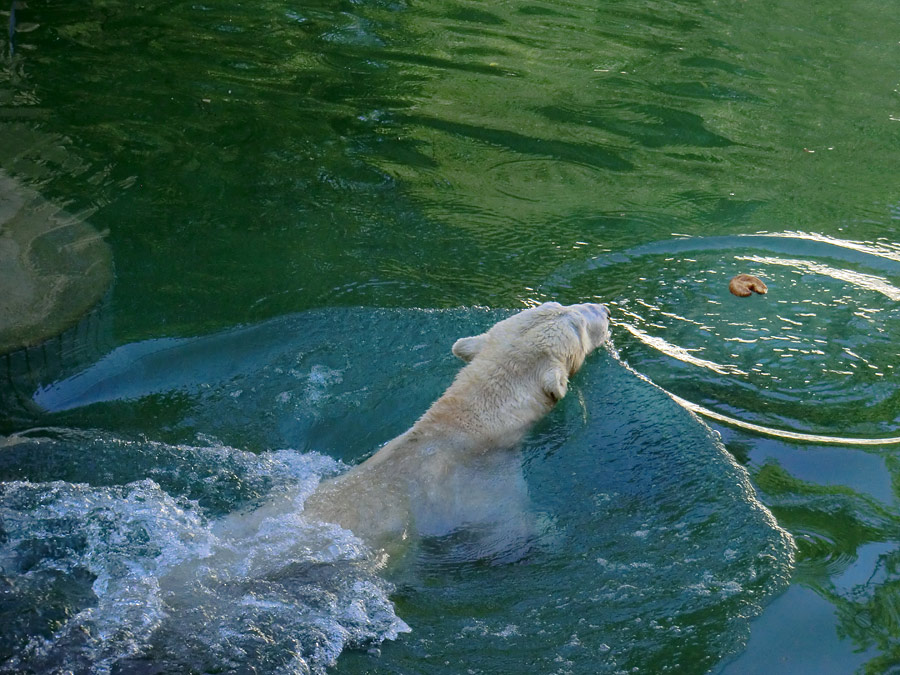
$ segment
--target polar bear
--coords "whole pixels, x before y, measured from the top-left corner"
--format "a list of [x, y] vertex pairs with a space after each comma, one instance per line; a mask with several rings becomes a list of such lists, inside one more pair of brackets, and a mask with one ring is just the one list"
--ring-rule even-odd
[[374, 549], [389, 552], [409, 537], [447, 534], [462, 528], [490, 527], [514, 538], [526, 529], [527, 495], [519, 455], [514, 450], [530, 427], [566, 395], [569, 379], [582, 365], [586, 357], [607, 339], [609, 312], [605, 305], [589, 303], [565, 306], [553, 301], [525, 310], [499, 322], [482, 335], [461, 338], [452, 346], [452, 353], [467, 363], [447, 390], [409, 430], [386, 444], [368, 459], [341, 475], [323, 482], [303, 505], [305, 518], [336, 524], [351, 531]]

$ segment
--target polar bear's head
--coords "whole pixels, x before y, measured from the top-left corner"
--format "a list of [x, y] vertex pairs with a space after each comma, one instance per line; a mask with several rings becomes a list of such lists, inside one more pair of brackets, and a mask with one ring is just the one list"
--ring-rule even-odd
[[480, 371], [500, 377], [525, 378], [536, 382], [553, 403], [565, 396], [569, 379], [582, 365], [586, 356], [607, 340], [609, 312], [605, 305], [590, 303], [565, 306], [555, 302], [548, 302], [521, 312], [498, 323], [481, 335], [458, 339], [452, 348], [452, 353]]

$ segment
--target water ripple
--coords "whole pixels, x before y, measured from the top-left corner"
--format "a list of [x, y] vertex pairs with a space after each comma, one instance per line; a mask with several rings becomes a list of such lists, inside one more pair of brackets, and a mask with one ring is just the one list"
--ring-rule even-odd
[[[814, 233], [784, 232], [718, 237], [690, 237], [658, 241], [564, 265], [541, 289], [546, 296], [569, 302], [582, 297], [600, 298], [612, 307], [616, 343], [624, 360], [670, 393], [680, 403], [697, 414], [758, 433], [807, 442], [873, 446], [900, 443], [900, 422], [896, 413], [900, 392], [894, 379], [896, 352], [892, 338], [900, 329], [892, 304], [900, 299], [900, 288], [894, 282], [900, 274], [900, 251], [890, 244], [844, 240]], [[762, 277], [769, 286], [769, 294], [740, 300], [727, 293], [728, 279], [742, 271]]]

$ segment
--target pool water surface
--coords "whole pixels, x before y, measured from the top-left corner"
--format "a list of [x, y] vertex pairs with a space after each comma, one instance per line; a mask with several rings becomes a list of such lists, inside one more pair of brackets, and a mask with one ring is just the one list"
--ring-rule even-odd
[[[900, 393], [896, 370], [900, 361], [900, 190], [895, 179], [900, 131], [897, 62], [900, 20], [879, 3], [788, 3], [536, 0], [491, 5], [471, 0], [334, 0], [195, 3], [13, 2], [0, 33], [0, 260], [51, 260], [28, 268], [61, 284], [98, 269], [102, 284], [76, 294], [58, 328], [0, 356], [0, 672], [567, 673], [883, 673], [900, 664], [900, 502]], [[303, 519], [303, 502], [320, 481], [340, 473], [410, 426], [451, 381], [460, 366], [449, 346], [519, 309], [545, 301], [605, 303], [611, 310], [611, 339], [572, 380], [568, 396], [531, 432], [497, 488], [524, 486], [507, 532], [466, 528], [415, 540], [388, 562], [346, 530]], [[41, 217], [38, 205], [89, 237], [64, 245], [21, 234]], [[762, 277], [769, 293], [740, 299], [728, 293], [728, 279], [740, 272]], [[10, 273], [0, 276], [0, 313], [23, 291]], [[510, 536], [518, 517], [529, 523], [526, 536]]]

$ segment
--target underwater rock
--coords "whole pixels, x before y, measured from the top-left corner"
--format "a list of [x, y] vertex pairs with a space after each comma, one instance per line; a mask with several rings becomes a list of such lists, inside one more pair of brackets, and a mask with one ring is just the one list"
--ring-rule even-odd
[[74, 325], [95, 306], [110, 285], [112, 278], [112, 255], [100, 232], [84, 220], [84, 214], [71, 214], [45, 200], [36, 192], [0, 170], [0, 354], [34, 346], [65, 331]]

